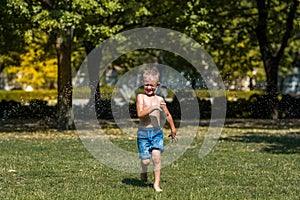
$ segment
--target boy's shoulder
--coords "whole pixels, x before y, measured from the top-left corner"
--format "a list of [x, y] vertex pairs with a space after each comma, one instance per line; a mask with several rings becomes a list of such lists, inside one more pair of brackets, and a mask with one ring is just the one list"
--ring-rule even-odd
[[144, 94], [137, 94], [136, 98], [139, 99], [143, 99], [144, 98]]
[[165, 99], [161, 96], [155, 95], [159, 100], [163, 100]]

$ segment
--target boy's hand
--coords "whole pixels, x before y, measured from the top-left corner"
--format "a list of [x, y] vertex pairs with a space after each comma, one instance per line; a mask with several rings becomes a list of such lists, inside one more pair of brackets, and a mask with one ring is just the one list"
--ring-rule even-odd
[[177, 136], [176, 138], [176, 134], [177, 133], [173, 132], [167, 137], [171, 137], [172, 138], [172, 142], [175, 142], [173, 141], [177, 142], [178, 140]]
[[154, 105], [156, 106], [152, 106], [152, 111], [157, 110], [162, 111], [162, 107], [159, 105]]

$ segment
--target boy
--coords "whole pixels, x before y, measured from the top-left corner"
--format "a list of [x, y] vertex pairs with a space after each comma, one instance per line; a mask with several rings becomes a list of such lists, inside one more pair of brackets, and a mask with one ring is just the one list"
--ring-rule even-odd
[[172, 137], [172, 142], [173, 140], [177, 141], [176, 135], [176, 131], [174, 123], [172, 117], [167, 109], [166, 104], [163, 98], [159, 96], [155, 95], [155, 91], [160, 84], [159, 79], [159, 72], [155, 67], [145, 70], [143, 76], [144, 94], [138, 94], [136, 102], [137, 114], [140, 120], [137, 135], [137, 140], [138, 146], [141, 162], [142, 171], [141, 176], [141, 180], [147, 182], [147, 168], [150, 162], [151, 156], [154, 166], [154, 182], [153, 186], [156, 192], [161, 192], [162, 190], [160, 187], [161, 161], [161, 154], [164, 149], [163, 138], [163, 134], [160, 122], [161, 118], [161, 114], [163, 114], [169, 124], [171, 129], [171, 133], [168, 137]]

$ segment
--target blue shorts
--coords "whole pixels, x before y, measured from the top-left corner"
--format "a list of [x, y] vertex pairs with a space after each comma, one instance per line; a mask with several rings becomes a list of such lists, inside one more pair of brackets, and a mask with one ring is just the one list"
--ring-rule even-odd
[[164, 141], [163, 132], [161, 128], [160, 127], [148, 128], [143, 127], [139, 127], [137, 133], [137, 142], [138, 146], [139, 156], [141, 159], [146, 159], [151, 158], [151, 153], [153, 149], [158, 149], [162, 151], [163, 153], [164, 147]]

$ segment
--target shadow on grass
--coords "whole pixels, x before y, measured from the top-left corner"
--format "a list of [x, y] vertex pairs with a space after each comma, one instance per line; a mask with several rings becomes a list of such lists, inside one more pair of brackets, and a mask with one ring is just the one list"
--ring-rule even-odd
[[[54, 129], [52, 130], [57, 130], [57, 123], [55, 119], [47, 118], [33, 119], [35, 118], [30, 118], [26, 119], [12, 119], [0, 120], [0, 133], [3, 132], [8, 132], [6, 133], [14, 132], [18, 133], [19, 132], [31, 132], [44, 131]], [[99, 127], [103, 128], [104, 129], [115, 128], [119, 128], [119, 126], [112, 120], [99, 120]], [[79, 125], [81, 129], [87, 129], [87, 130], [91, 129], [91, 126], [87, 123], [83, 123]]]
[[0, 132], [4, 132], [8, 133], [13, 132], [17, 133], [20, 132], [30, 132], [43, 131], [52, 129], [56, 129], [55, 124], [54, 124], [51, 119], [51, 123], [49, 123], [50, 120], [39, 119], [35, 119], [31, 118], [32, 119], [11, 119], [1, 120], [0, 123]]
[[122, 184], [123, 183], [127, 185], [131, 185], [137, 187], [152, 187], [152, 184], [148, 183], [146, 183], [138, 179], [132, 178], [126, 178], [122, 180]]
[[283, 135], [264, 135], [251, 132], [248, 132], [243, 135], [233, 136], [227, 138], [223, 138], [223, 140], [228, 141], [238, 142], [249, 143], [256, 143], [261, 144], [263, 143], [267, 145], [262, 150], [269, 153], [278, 154], [293, 154], [300, 153], [300, 132], [294, 132]]
[[231, 128], [248, 129], [250, 128], [263, 130], [276, 129], [283, 129], [296, 128], [300, 128], [300, 119], [283, 119], [279, 120], [265, 119], [226, 119], [225, 124], [224, 124], [226, 128]]

